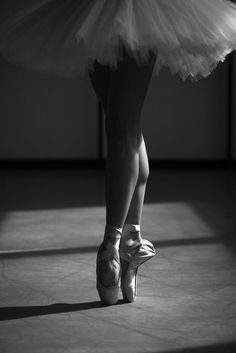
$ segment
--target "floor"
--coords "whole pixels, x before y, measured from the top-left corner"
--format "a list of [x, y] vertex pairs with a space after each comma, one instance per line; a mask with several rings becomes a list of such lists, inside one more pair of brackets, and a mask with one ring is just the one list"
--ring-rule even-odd
[[104, 186], [104, 171], [75, 170], [27, 171], [0, 171], [0, 178], [0, 282], [0, 353], [54, 352], [81, 353], [99, 352], [156, 353], [205, 352], [236, 352], [236, 171], [210, 170], [152, 170], [147, 187], [142, 223], [142, 235], [155, 244], [157, 255], [139, 268], [138, 287], [138, 297], [135, 303], [124, 304], [121, 295], [117, 306], [101, 306], [95, 287], [95, 261], [97, 248], [103, 236], [105, 217]]

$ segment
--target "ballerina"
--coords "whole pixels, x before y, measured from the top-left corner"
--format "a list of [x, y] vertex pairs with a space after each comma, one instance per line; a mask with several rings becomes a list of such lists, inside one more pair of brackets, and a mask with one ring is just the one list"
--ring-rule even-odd
[[227, 55], [236, 49], [236, 4], [228, 0], [39, 0], [33, 5], [23, 8], [0, 25], [0, 54], [12, 64], [23, 66], [26, 70], [41, 72], [71, 78], [76, 78], [88, 73], [95, 92], [104, 109], [108, 150], [106, 168], [106, 221], [103, 241], [98, 250], [96, 267], [97, 289], [102, 302], [107, 305], [116, 304], [121, 287], [124, 300], [131, 303], [137, 298], [137, 274], [139, 266], [153, 257], [156, 251], [153, 245], [142, 237], [141, 220], [146, 186], [149, 174], [148, 158], [142, 128], [142, 109], [152, 75], [158, 75], [161, 68], [165, 65], [172, 74], [177, 74], [183, 80], [197, 81], [210, 75], [220, 62], [224, 61]]

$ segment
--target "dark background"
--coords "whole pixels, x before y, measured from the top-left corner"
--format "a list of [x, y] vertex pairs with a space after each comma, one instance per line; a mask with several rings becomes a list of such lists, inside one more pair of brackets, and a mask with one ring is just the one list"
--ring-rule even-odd
[[[0, 165], [8, 165], [16, 163], [48, 163], [52, 164], [59, 161], [66, 164], [80, 165], [84, 163], [88, 165], [102, 165], [106, 156], [106, 145], [104, 131], [104, 119], [87, 75], [79, 79], [65, 79], [37, 73], [29, 73], [18, 67], [13, 66], [0, 58]], [[144, 120], [144, 134], [151, 164], [159, 163], [193, 163], [232, 165], [236, 158], [236, 136], [235, 91], [236, 73], [235, 69], [236, 57], [234, 52], [228, 56], [224, 63], [220, 63], [211, 75], [207, 78], [195, 83], [188, 81], [182, 82], [179, 77], [170, 75], [169, 71], [163, 68], [159, 76], [153, 76], [143, 110]], [[0, 4], [1, 20], [6, 17], [24, 3], [33, 3], [28, 0], [21, 1], [11, 0]]]

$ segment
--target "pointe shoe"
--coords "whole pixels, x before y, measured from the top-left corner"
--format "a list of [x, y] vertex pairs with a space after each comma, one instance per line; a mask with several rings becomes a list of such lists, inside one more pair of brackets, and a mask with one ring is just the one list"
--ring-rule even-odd
[[153, 257], [156, 253], [155, 249], [153, 245], [150, 241], [143, 239], [138, 238], [139, 232], [135, 231], [136, 232], [132, 232], [123, 238], [121, 238], [120, 250], [121, 272], [121, 288], [124, 300], [127, 302], [134, 302], [137, 296], [137, 278], [138, 270], [139, 266]]
[[97, 281], [96, 286], [98, 293], [103, 304], [107, 305], [111, 305], [115, 304], [118, 300], [118, 295], [120, 287], [120, 281], [121, 277], [119, 252], [111, 242], [107, 238], [99, 247], [97, 255], [96, 268]]

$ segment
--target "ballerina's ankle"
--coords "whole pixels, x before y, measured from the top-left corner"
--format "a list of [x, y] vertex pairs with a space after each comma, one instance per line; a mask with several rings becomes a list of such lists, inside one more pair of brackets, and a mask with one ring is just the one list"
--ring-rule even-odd
[[107, 241], [113, 244], [117, 250], [119, 249], [120, 241], [122, 233], [122, 228], [120, 228], [106, 224], [105, 228], [104, 237], [104, 242], [108, 242]]
[[140, 225], [134, 224], [125, 224], [123, 228], [122, 236], [121, 241], [122, 243], [126, 243], [128, 246], [128, 243], [132, 243], [134, 242], [141, 243], [142, 239], [141, 234]]

